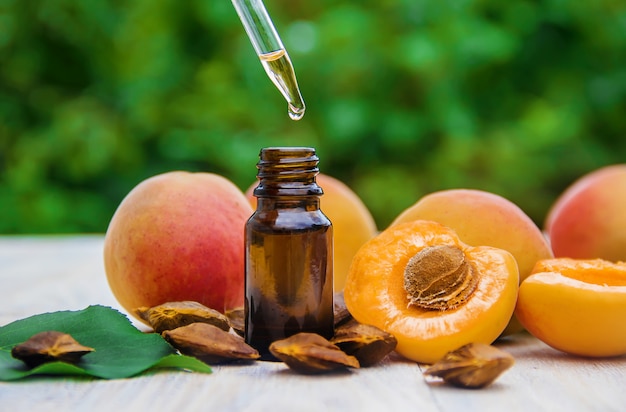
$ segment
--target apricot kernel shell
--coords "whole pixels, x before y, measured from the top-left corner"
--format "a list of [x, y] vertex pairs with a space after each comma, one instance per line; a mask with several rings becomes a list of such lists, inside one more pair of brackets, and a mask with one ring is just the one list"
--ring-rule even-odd
[[140, 307], [135, 309], [135, 313], [152, 327], [156, 333], [160, 333], [180, 327], [199, 322], [213, 325], [225, 331], [230, 330], [230, 323], [228, 318], [220, 312], [194, 301], [180, 301], [178, 302], [167, 302], [163, 304], [151, 307]]
[[242, 337], [234, 333], [230, 333], [210, 324], [197, 322], [174, 329], [163, 331], [162, 337], [183, 354], [195, 357], [208, 364], [217, 364], [239, 360], [250, 361], [258, 359], [260, 356], [257, 350], [246, 344]]
[[31, 336], [28, 340], [13, 347], [10, 354], [15, 358], [23, 361], [28, 367], [35, 367], [47, 362], [58, 361], [69, 363], [77, 363], [81, 357], [96, 350], [93, 348], [85, 346], [76, 341], [71, 335], [57, 331], [44, 331]]
[[437, 377], [442, 378], [445, 382], [458, 387], [473, 389], [482, 388], [487, 386], [494, 382], [502, 373], [514, 365], [515, 362], [513, 356], [506, 352], [499, 349], [494, 346], [482, 343], [470, 343], [448, 353], [440, 360], [425, 370], [424, 375], [428, 377]]
[[305, 332], [301, 332], [287, 338], [276, 341], [271, 344], [269, 349], [273, 356], [282, 361], [291, 369], [297, 372], [307, 374], [317, 374], [347, 368], [360, 368], [359, 361], [353, 356], [349, 355], [344, 352], [337, 346], [318, 334]]
[[377, 364], [396, 348], [397, 344], [397, 340], [393, 335], [382, 330], [374, 326], [360, 323], [355, 320], [350, 320], [335, 329], [335, 333], [330, 342], [338, 347], [347, 354], [353, 356], [358, 360], [361, 367], [367, 367]]
[[464, 303], [478, 287], [479, 279], [479, 273], [460, 248], [446, 245], [439, 245], [423, 248], [410, 259], [405, 268], [404, 277], [404, 286], [409, 302], [409, 306], [413, 305], [428, 310], [447, 310], [456, 308]]

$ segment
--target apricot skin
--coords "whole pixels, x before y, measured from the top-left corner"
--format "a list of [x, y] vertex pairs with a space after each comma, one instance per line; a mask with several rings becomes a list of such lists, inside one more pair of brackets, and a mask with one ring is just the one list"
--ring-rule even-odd
[[531, 275], [521, 283], [516, 310], [517, 317], [530, 333], [548, 345], [563, 352], [586, 357], [608, 357], [626, 354], [626, 330], [623, 326], [626, 315], [626, 277], [622, 286], [591, 283], [565, 276], [557, 272], [540, 272]]
[[[377, 234], [377, 227], [375, 221], [367, 207], [354, 191], [341, 181], [324, 173], [319, 173], [316, 178], [317, 183], [323, 189], [324, 193], [320, 200], [320, 208], [333, 224], [334, 242], [334, 290], [338, 292], [344, 289], [346, 280], [353, 257], [362, 245]], [[257, 184], [255, 183], [248, 188], [245, 193], [252, 206], [256, 209], [256, 199], [252, 193]]]
[[[435, 221], [453, 229], [465, 244], [476, 246], [490, 246], [508, 251], [515, 257], [519, 270], [520, 282], [529, 275], [538, 260], [552, 257], [552, 252], [546, 239], [537, 226], [517, 205], [505, 198], [489, 192], [471, 189], [451, 189], [431, 193], [423, 197], [403, 212], [392, 222], [392, 226], [404, 222], [421, 219]], [[513, 334], [524, 329], [514, 316], [507, 327], [503, 332], [503, 336]]]
[[556, 257], [566, 257], [582, 259], [590, 259], [599, 258], [615, 262], [626, 259], [626, 214], [624, 210], [626, 206], [626, 164], [619, 164], [598, 169], [580, 178], [567, 188], [556, 201], [551, 208], [546, 219], [545, 228], [550, 238], [552, 249]]
[[120, 204], [111, 220], [105, 236], [104, 247], [105, 272], [112, 292], [124, 309], [135, 317], [134, 309], [143, 306], [154, 306], [170, 301], [193, 300], [219, 311], [231, 308], [243, 306], [244, 280], [244, 224], [252, 213], [252, 209], [244, 195], [235, 185], [225, 178], [212, 173], [192, 173], [177, 171], [154, 176], [143, 181], [130, 191]]

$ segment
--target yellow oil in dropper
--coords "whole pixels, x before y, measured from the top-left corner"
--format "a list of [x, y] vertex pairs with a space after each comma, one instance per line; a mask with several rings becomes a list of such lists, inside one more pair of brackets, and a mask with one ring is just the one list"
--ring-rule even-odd
[[306, 107], [300, 92], [291, 60], [261, 0], [232, 0], [233, 4], [249, 38], [269, 78], [278, 89], [288, 103], [288, 115], [293, 120], [300, 120], [304, 115]]

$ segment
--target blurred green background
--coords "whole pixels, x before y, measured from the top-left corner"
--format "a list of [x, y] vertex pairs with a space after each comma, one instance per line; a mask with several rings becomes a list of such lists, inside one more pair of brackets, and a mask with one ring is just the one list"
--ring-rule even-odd
[[493, 191], [518, 204], [539, 226], [559, 193], [577, 177], [602, 165], [626, 162], [626, 3], [622, 0], [575, 1], [425, 0], [269, 0], [265, 2], [293, 62], [308, 110], [303, 120], [295, 123], [288, 118], [286, 103], [264, 73], [229, 0], [0, 0], [0, 234], [104, 232], [116, 207], [129, 190], [148, 176], [175, 169], [216, 172], [229, 178], [243, 190], [254, 182], [259, 148], [272, 145], [311, 145], [318, 149], [321, 170], [346, 182], [364, 200], [381, 228], [425, 193], [447, 188], [466, 187]]

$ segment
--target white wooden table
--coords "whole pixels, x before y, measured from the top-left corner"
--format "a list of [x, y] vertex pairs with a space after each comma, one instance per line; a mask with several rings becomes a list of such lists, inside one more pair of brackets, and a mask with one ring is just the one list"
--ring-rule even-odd
[[[212, 374], [167, 371], [154, 375], [108, 381], [84, 378], [32, 378], [14, 382], [0, 382], [0, 411], [245, 411], [481, 411], [626, 411], [626, 357], [602, 360], [576, 358], [557, 352], [526, 334], [521, 334], [498, 344], [516, 357], [516, 364], [491, 386], [480, 390], [467, 390], [425, 382], [420, 365], [392, 355], [378, 366], [342, 374], [305, 376], [292, 373], [282, 363], [260, 362], [251, 365], [214, 367]], [[102, 259], [102, 235], [88, 236], [18, 237], [0, 236], [0, 325], [39, 313], [61, 310], [80, 310], [92, 304], [103, 304], [122, 310], [109, 290], [104, 273]]]

